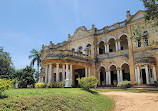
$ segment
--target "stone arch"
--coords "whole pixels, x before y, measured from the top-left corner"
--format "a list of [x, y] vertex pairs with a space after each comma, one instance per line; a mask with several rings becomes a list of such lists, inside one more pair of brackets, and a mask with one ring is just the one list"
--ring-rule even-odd
[[106, 83], [106, 76], [105, 67], [103, 66], [102, 65], [99, 69], [100, 79], [99, 77], [100, 81], [100, 85], [105, 85]]
[[127, 35], [124, 35], [120, 36], [120, 46], [121, 50], [127, 50], [128, 48], [128, 39]]
[[130, 81], [130, 73], [129, 64], [127, 63], [123, 63], [121, 67], [122, 72], [123, 80], [127, 80]]
[[99, 44], [99, 54], [105, 54], [105, 49], [104, 42], [102, 40]]
[[110, 69], [111, 79], [111, 83], [112, 85], [116, 85], [117, 83], [117, 70], [115, 69], [117, 69], [116, 65], [111, 65], [109, 69]]
[[115, 41], [117, 40], [114, 38], [110, 38], [108, 42], [109, 44], [109, 52], [115, 52], [116, 50]]

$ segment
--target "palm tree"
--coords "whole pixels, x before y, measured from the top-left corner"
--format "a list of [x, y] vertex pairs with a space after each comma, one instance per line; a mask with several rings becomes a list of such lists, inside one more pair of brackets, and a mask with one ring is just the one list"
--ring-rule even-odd
[[38, 52], [37, 50], [33, 49], [34, 50], [30, 51], [31, 55], [30, 54], [29, 59], [32, 59], [30, 65], [31, 67], [34, 66], [35, 62], [37, 63], [37, 81], [39, 81], [39, 68], [41, 64], [41, 51]]

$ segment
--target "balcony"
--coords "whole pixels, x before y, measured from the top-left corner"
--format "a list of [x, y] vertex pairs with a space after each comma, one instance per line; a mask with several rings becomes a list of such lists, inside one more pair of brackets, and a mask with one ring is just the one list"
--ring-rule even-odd
[[128, 58], [129, 53], [128, 50], [120, 50], [122, 51], [112, 52], [111, 52], [104, 54], [99, 55], [98, 57], [100, 60], [113, 58], [118, 57], [124, 57]]
[[90, 63], [90, 57], [84, 54], [76, 52], [73, 52], [69, 50], [61, 50], [51, 49], [47, 49], [44, 53], [43, 61], [48, 60], [64, 60], [75, 61], [79, 62]]

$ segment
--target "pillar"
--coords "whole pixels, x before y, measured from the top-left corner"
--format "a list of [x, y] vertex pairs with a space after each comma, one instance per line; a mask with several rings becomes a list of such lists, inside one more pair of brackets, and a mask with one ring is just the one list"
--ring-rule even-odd
[[52, 80], [52, 64], [49, 64], [49, 69], [48, 78], [48, 82], [50, 82], [51, 84]]
[[147, 84], [150, 84], [149, 80], [149, 76], [148, 65], [145, 65], [146, 78]]
[[123, 80], [122, 67], [120, 70], [120, 82], [124, 81]]
[[135, 68], [135, 79], [138, 84], [138, 77], [137, 68]]
[[137, 66], [137, 70], [138, 78], [138, 84], [142, 83], [141, 82], [140, 77], [140, 68], [141, 67]]
[[72, 72], [73, 74], [72, 70], [73, 72], [73, 67], [71, 63], [70, 68], [70, 76], [71, 86], [72, 84]]
[[106, 73], [104, 73], [104, 86], [106, 83]]
[[107, 53], [109, 53], [109, 43], [107, 46]]
[[46, 63], [45, 72], [45, 84], [49, 83], [48, 82], [48, 65]]
[[98, 73], [98, 85], [100, 85], [100, 70]]
[[118, 50], [121, 50], [120, 40], [119, 42], [118, 40]]
[[62, 77], [63, 75], [63, 83], [65, 83], [65, 64], [63, 64]]
[[118, 50], [118, 44], [115, 40], [115, 46], [117, 52]]
[[154, 64], [152, 68], [153, 72], [154, 81], [157, 81], [156, 70], [155, 66]]
[[105, 53], [107, 53], [107, 45], [104, 45], [105, 49]]
[[88, 68], [88, 76], [90, 77], [91, 76], [90, 72], [90, 68]]
[[88, 71], [86, 66], [85, 71], [85, 77], [88, 77], [87, 71]]
[[99, 55], [99, 45], [97, 48], [97, 52]]
[[107, 70], [106, 72], [106, 85], [110, 84], [109, 83], [109, 74]]
[[117, 69], [117, 81], [119, 84], [120, 80], [120, 76], [119, 69]]
[[111, 71], [107, 72], [109, 73], [109, 84], [111, 84]]
[[59, 82], [59, 63], [56, 63], [56, 82]]
[[69, 80], [69, 66], [70, 65], [66, 64], [66, 79]]

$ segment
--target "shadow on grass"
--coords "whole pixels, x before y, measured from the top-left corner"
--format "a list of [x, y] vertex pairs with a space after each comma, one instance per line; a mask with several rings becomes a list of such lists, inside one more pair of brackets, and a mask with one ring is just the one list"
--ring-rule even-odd
[[99, 93], [95, 91], [88, 89], [81, 88], [83, 89], [80, 89], [91, 93], [94, 94], [98, 95]]
[[8, 98], [8, 96], [4, 94], [1, 94], [0, 97], [0, 99]]

